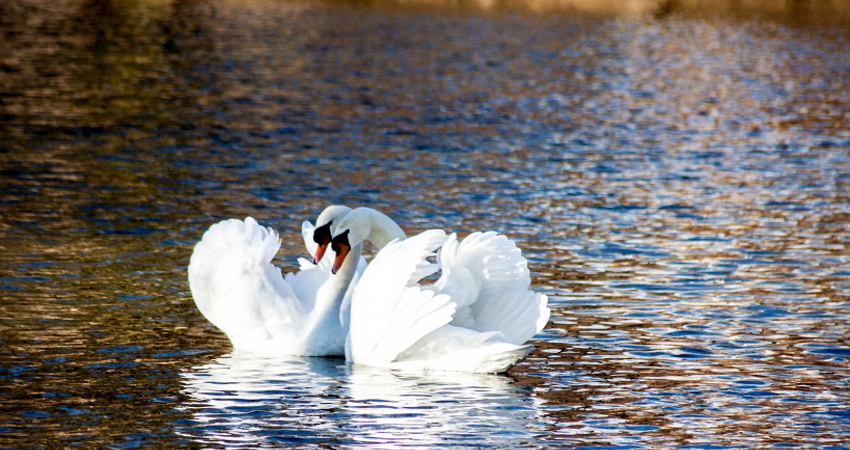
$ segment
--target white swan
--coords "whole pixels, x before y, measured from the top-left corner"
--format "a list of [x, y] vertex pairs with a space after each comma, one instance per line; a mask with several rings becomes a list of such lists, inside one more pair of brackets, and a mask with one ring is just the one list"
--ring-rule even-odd
[[[349, 333], [346, 342], [346, 357], [352, 363], [400, 369], [500, 373], [506, 371], [529, 353], [532, 347], [523, 344], [546, 325], [549, 317], [547, 296], [529, 290], [530, 276], [526, 261], [513, 241], [494, 232], [476, 233], [459, 242], [455, 234], [447, 235], [443, 230], [430, 230], [410, 238], [388, 217], [373, 209], [359, 207], [331, 224], [332, 246], [336, 254], [332, 272], [342, 274], [354, 255], [359, 256], [364, 240], [369, 240], [380, 249], [353, 288]], [[421, 285], [420, 280], [442, 270], [440, 278], [433, 285]], [[439, 247], [436, 263], [428, 261]]]
[[[329, 262], [317, 265], [300, 258], [301, 272], [282, 277], [280, 269], [270, 262], [281, 246], [277, 232], [261, 226], [251, 217], [244, 220], [231, 219], [212, 225], [194, 249], [188, 269], [189, 285], [197, 307], [204, 316], [227, 335], [236, 349], [274, 355], [343, 355], [348, 321], [349, 285], [356, 281], [365, 266], [365, 261], [354, 252], [341, 271], [331, 277]], [[309, 252], [316, 255], [315, 260], [321, 259], [321, 254], [330, 242], [329, 225], [349, 212], [351, 208], [335, 205], [327, 208], [319, 215], [316, 228], [306, 220], [302, 225], [302, 234]]]

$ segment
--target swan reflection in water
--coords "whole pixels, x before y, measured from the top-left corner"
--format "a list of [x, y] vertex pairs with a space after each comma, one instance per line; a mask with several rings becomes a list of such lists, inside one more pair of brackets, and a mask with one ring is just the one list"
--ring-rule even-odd
[[337, 445], [396, 446], [473, 445], [479, 447], [528, 444], [535, 440], [534, 424], [540, 421], [530, 389], [517, 386], [506, 376], [460, 373], [403, 373], [361, 366], [350, 366], [342, 359], [318, 357], [267, 357], [235, 352], [222, 356], [211, 363], [182, 372], [183, 391], [190, 397], [183, 408], [192, 415], [192, 420], [180, 424], [178, 432], [186, 439], [230, 447], [270, 445]]

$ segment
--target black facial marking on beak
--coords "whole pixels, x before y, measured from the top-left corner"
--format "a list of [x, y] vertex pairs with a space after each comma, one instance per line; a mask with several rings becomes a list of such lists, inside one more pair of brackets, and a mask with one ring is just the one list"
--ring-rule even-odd
[[313, 238], [314, 242], [319, 245], [313, 258], [313, 264], [318, 264], [321, 260], [326, 250], [332, 239], [330, 229], [332, 222], [328, 222], [328, 223], [314, 229]]
[[331, 244], [331, 248], [336, 254], [336, 256], [331, 271], [335, 275], [342, 265], [351, 249], [351, 246], [349, 242], [348, 235], [350, 230], [346, 230], [332, 239]]
[[330, 228], [332, 224], [332, 221], [324, 225], [314, 228], [313, 238], [314, 242], [320, 245], [324, 243], [326, 245], [331, 241], [332, 237], [330, 232]]

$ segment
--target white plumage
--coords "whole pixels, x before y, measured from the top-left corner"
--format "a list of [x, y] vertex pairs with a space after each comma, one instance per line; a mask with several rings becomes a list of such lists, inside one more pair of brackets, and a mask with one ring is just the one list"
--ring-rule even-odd
[[[227, 334], [236, 349], [269, 355], [344, 355], [351, 363], [396, 369], [498, 373], [506, 371], [532, 351], [525, 343], [545, 326], [549, 317], [546, 295], [531, 291], [527, 262], [513, 241], [494, 232], [474, 233], [461, 241], [441, 230], [430, 230], [409, 238], [391, 219], [372, 209], [331, 206], [318, 217], [316, 227], [306, 220], [301, 229], [308, 252], [320, 256], [331, 242], [337, 253], [336, 261], [326, 258], [317, 264], [300, 258], [301, 271], [284, 276], [271, 262], [281, 245], [276, 231], [260, 226], [253, 218], [228, 220], [212, 225], [194, 249], [188, 270], [190, 287], [199, 311], [211, 322]], [[369, 240], [381, 248], [368, 267], [360, 254], [364, 240]], [[314, 231], [330, 233], [320, 246], [314, 242]], [[422, 281], [439, 272], [437, 281], [430, 284]]]
[[[353, 288], [350, 329], [346, 345], [346, 358], [357, 364], [404, 369], [497, 373], [506, 371], [529, 353], [532, 347], [524, 344], [546, 325], [549, 315], [546, 296], [530, 290], [530, 277], [526, 261], [513, 241], [495, 233], [474, 233], [461, 242], [440, 230], [430, 230], [412, 237], [397, 236], [381, 249]], [[391, 219], [367, 207], [354, 210], [332, 226], [332, 234], [345, 236], [355, 246], [374, 233], [386, 241]], [[434, 285], [422, 284], [422, 278], [441, 270], [441, 276]], [[437, 263], [430, 262], [435, 255]]]
[[[266, 354], [289, 355], [343, 355], [348, 322], [346, 308], [351, 295], [346, 295], [350, 283], [356, 280], [365, 265], [365, 261], [345, 273], [331, 275], [329, 261], [315, 265], [305, 259], [300, 259], [301, 271], [282, 276], [280, 269], [270, 262], [280, 248], [279, 236], [274, 230], [261, 226], [251, 217], [244, 220], [231, 219], [212, 225], [194, 249], [188, 269], [190, 289], [198, 309], [212, 323], [225, 332], [236, 349]], [[315, 252], [316, 244], [312, 242], [313, 225], [306, 220], [301, 228], [308, 251]]]

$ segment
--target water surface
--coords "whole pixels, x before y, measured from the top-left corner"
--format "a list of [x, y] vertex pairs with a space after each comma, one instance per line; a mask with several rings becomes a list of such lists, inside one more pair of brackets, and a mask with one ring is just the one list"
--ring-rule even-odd
[[[811, 3], [807, 10], [676, 7], [627, 11], [587, 10], [534, 1], [526, 8], [472, 4], [263, 1], [229, 2], [68, 2], [7, 2], [0, 6], [0, 297], [0, 446], [7, 447], [330, 447], [633, 448], [687, 446], [698, 448], [845, 448], [850, 440], [850, 107], [850, 35], [845, 9]], [[193, 245], [216, 220], [250, 215], [280, 231], [284, 243], [275, 264], [291, 272], [302, 253], [300, 223], [331, 203], [374, 206], [392, 216], [410, 233], [438, 226], [461, 233], [494, 228], [515, 238], [529, 260], [536, 288], [550, 295], [552, 321], [535, 340], [536, 351], [506, 376], [393, 373], [349, 366], [337, 359], [262, 360], [232, 353], [228, 340], [195, 310], [184, 272]]]

